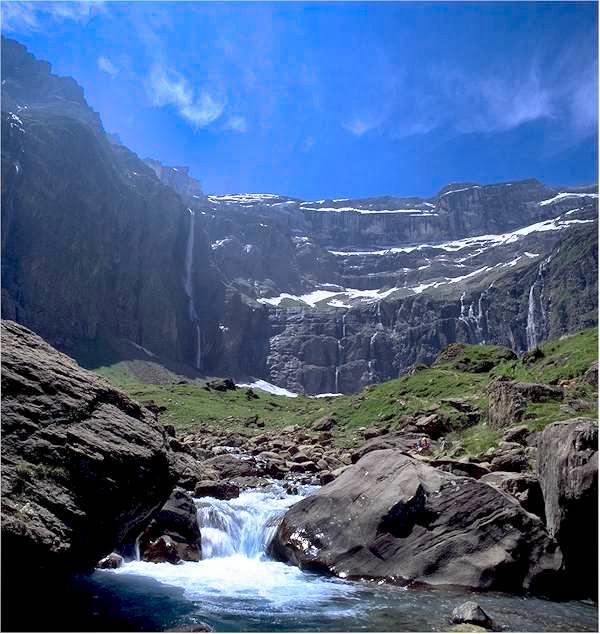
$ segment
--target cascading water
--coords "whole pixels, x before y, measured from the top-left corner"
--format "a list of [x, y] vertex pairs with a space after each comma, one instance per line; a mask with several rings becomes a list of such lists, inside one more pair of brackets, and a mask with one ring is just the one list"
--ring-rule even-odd
[[348, 313], [343, 313], [341, 320], [341, 339], [338, 335], [337, 343], [336, 362], [334, 376], [334, 393], [339, 394], [339, 384], [340, 366], [343, 361], [344, 349], [344, 345], [343, 340], [346, 336], [346, 314]]
[[[278, 519], [286, 509], [311, 491], [311, 487], [299, 487], [299, 495], [289, 495], [279, 483], [267, 487], [243, 492], [237, 499], [225, 501], [205, 497], [195, 500], [201, 525], [203, 558], [200, 562], [187, 562], [177, 565], [136, 561], [126, 562], [120, 569], [97, 571], [94, 575], [94, 609], [97, 595], [108, 592], [110, 597], [110, 613], [115, 619], [110, 628], [99, 627], [97, 631], [123, 631], [123, 618], [132, 624], [131, 631], [194, 631], [201, 622], [208, 623], [216, 631], [333, 631], [446, 631], [447, 616], [456, 605], [472, 598], [472, 594], [454, 590], [420, 588], [408, 591], [393, 585], [374, 583], [354, 583], [302, 571], [296, 567], [271, 560], [266, 553], [266, 547], [275, 530]], [[484, 609], [494, 614], [508, 631], [597, 631], [597, 612], [593, 604], [584, 609], [581, 604], [557, 604], [536, 599], [484, 593], [477, 598]]]
[[532, 284], [529, 291], [528, 308], [526, 328], [527, 349], [530, 350], [536, 347], [538, 340], [535, 317], [535, 300], [534, 293], [537, 281]]
[[[540, 263], [536, 280], [532, 284], [529, 291], [528, 302], [528, 307], [526, 327], [526, 331], [527, 351], [535, 348], [539, 342], [541, 335], [539, 325], [543, 333], [544, 325], [544, 309], [543, 300], [544, 280], [543, 276], [546, 267], [551, 260], [550, 256]], [[539, 300], [539, 311], [540, 323], [538, 323], [536, 312], [536, 302], [535, 295], [539, 285], [539, 290], [538, 294]]]
[[202, 547], [204, 559], [241, 555], [250, 559], [262, 558], [277, 526], [276, 521], [291, 504], [302, 497], [285, 495], [278, 487], [277, 490], [245, 492], [237, 499], [226, 501], [207, 498], [197, 500], [199, 524], [202, 528]]
[[357, 612], [354, 606], [343, 602], [359, 589], [343, 580], [302, 572], [299, 568], [272, 560], [266, 553], [267, 547], [276, 529], [278, 521], [288, 508], [312, 491], [315, 487], [297, 486], [299, 494], [291, 495], [279, 484], [275, 483], [264, 488], [245, 491], [236, 499], [224, 501], [208, 497], [196, 499], [202, 542], [202, 560], [198, 562], [187, 562], [177, 565], [136, 561], [127, 562], [113, 573], [119, 575], [133, 575], [153, 578], [161, 583], [182, 588], [187, 599], [198, 603], [204, 614], [209, 614], [211, 622], [223, 624], [236, 624], [235, 630], [245, 629], [255, 623], [293, 622], [292, 618], [312, 619], [316, 610], [324, 610], [328, 619], [350, 617]]
[[480, 294], [477, 303], [477, 314], [475, 311], [474, 303], [470, 302], [468, 309], [465, 304], [466, 293], [464, 290], [460, 297], [460, 313], [458, 319], [471, 329], [474, 339], [478, 343], [485, 344], [484, 322], [487, 326], [487, 318], [484, 312], [483, 301], [489, 291], [493, 286], [493, 282], [487, 289]]
[[193, 267], [194, 245], [194, 229], [195, 213], [188, 207], [190, 215], [190, 225], [186, 249], [184, 284], [184, 289], [188, 298], [189, 316], [191, 323], [195, 325], [196, 352], [195, 359], [196, 368], [200, 368], [202, 363], [202, 334], [195, 306], [194, 290], [193, 285]]

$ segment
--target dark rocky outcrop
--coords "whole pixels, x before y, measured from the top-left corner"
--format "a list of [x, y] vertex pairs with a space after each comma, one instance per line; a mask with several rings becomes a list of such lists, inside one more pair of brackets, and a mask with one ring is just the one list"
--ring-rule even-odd
[[[21, 322], [64, 351], [96, 364], [106, 357], [106, 340], [117, 338], [131, 341], [156, 355], [197, 366], [198, 332], [216, 345], [219, 313], [223, 311], [225, 288], [220, 274], [210, 259], [210, 244], [198, 223], [193, 223], [185, 204], [174, 190], [160, 182], [152, 170], [125, 147], [112, 143], [103, 130], [98, 116], [85, 101], [82, 88], [72, 79], [51, 75], [50, 64], [35, 59], [21, 44], [2, 38], [2, 261], [2, 316]], [[203, 308], [198, 307], [196, 323], [190, 323], [189, 299], [184, 286], [185, 260], [189, 234], [194, 233], [190, 286], [194, 297], [203, 297]]]
[[513, 496], [523, 507], [527, 511], [536, 515], [542, 519], [545, 518], [544, 502], [539, 481], [533, 474], [512, 472], [495, 471], [481, 477], [481, 481], [509, 494]]
[[81, 570], [95, 565], [100, 558], [136, 536], [165, 501], [173, 487], [174, 477], [165, 431], [152, 414], [93, 374], [82, 369], [72, 360], [58, 352], [29, 330], [13, 322], [2, 321], [2, 525], [3, 571], [26, 570]]
[[541, 592], [552, 591], [563, 559], [556, 545], [549, 537], [541, 520], [527, 512], [514, 500], [482, 482], [445, 473], [396, 450], [384, 450], [370, 453], [332, 482], [295, 505], [286, 513], [271, 545], [274, 555], [309, 570], [326, 571], [344, 578], [366, 578], [383, 579], [398, 583], [423, 582], [435, 585], [450, 584], [482, 589]]
[[436, 359], [435, 364], [439, 366], [449, 366], [465, 372], [479, 373], [488, 372], [495, 366], [504, 361], [516, 360], [517, 356], [513, 350], [499, 346], [490, 346], [482, 347], [480, 352], [475, 357], [471, 348], [464, 343], [455, 343], [449, 345], [440, 352]]
[[501, 429], [512, 426], [521, 421], [528, 403], [535, 403], [562, 400], [564, 391], [560, 387], [536, 383], [527, 383], [516, 381], [497, 380], [492, 382], [488, 388], [488, 400], [487, 421], [492, 429]]
[[564, 554], [565, 568], [569, 577], [569, 588], [576, 594], [583, 593], [587, 596], [596, 597], [598, 580], [596, 563], [598, 559], [598, 422], [590, 419], [575, 419], [552, 424], [545, 428], [541, 435], [538, 448], [538, 473], [544, 498], [546, 519], [549, 533], [557, 540]]
[[141, 560], [156, 562], [167, 561], [171, 563], [179, 563], [179, 561], [199, 561], [201, 557], [201, 535], [197, 517], [197, 509], [191, 496], [181, 488], [175, 488], [167, 501], [140, 536], [138, 540]]
[[226, 500], [237, 498], [240, 492], [240, 487], [230, 482], [226, 481], [215, 482], [215, 481], [208, 480], [206, 481], [201, 481], [196, 485], [194, 493], [195, 497], [212, 497], [217, 499]]

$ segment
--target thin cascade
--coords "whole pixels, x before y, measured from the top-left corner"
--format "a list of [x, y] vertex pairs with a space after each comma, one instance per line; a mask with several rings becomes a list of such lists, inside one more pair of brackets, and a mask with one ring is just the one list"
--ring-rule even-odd
[[200, 368], [202, 364], [202, 335], [195, 304], [193, 281], [194, 232], [195, 213], [189, 208], [187, 209], [190, 214], [190, 225], [186, 249], [184, 287], [188, 299], [189, 317], [192, 324], [195, 324], [195, 345], [196, 349], [195, 360], [195, 364], [196, 368]]
[[[527, 351], [536, 347], [540, 340], [540, 325], [543, 329], [545, 318], [545, 312], [543, 302], [544, 279], [543, 275], [546, 267], [551, 259], [551, 255], [540, 263], [537, 276], [529, 290], [528, 301], [528, 307], [526, 327], [526, 331]], [[536, 312], [536, 302], [535, 293], [539, 285], [538, 297], [539, 303], [539, 321], [542, 323], [538, 323]]]
[[480, 293], [477, 302], [477, 310], [474, 302], [469, 302], [468, 309], [465, 303], [466, 291], [463, 291], [460, 297], [460, 313], [458, 319], [468, 326], [472, 328], [474, 332], [476, 341], [481, 343], [485, 343], [483, 328], [485, 316], [484, 313], [483, 301], [488, 292], [493, 285], [493, 282], [486, 290]]
[[531, 286], [529, 291], [528, 306], [526, 329], [527, 349], [529, 350], [537, 346], [538, 336], [535, 317], [535, 299], [534, 295], [537, 279]]
[[466, 294], [464, 290], [460, 297], [460, 311], [459, 320], [465, 323], [468, 323], [467, 316], [466, 308], [465, 307], [464, 301]]
[[341, 339], [339, 336], [337, 340], [336, 360], [334, 376], [334, 391], [336, 394], [339, 393], [339, 387], [340, 367], [343, 361], [344, 349], [344, 343], [343, 341], [346, 336], [346, 317], [347, 313], [345, 311], [341, 317]]

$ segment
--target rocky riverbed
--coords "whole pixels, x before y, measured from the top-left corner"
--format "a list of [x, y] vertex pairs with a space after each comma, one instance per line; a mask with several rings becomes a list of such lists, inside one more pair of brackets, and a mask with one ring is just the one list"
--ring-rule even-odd
[[[583, 564], [578, 552], [595, 553], [597, 502], [597, 424], [585, 418], [566, 419], [534, 432], [518, 422], [523, 399], [556, 399], [565, 387], [504, 380], [490, 386], [488, 421], [497, 420], [499, 407], [506, 411], [504, 438], [494, 449], [459, 459], [443, 455], [440, 449], [447, 420], [439, 412], [405, 417], [401, 426], [380, 423], [356, 431], [353, 444], [339, 444], [335, 432], [344, 422], [328, 415], [308, 424], [268, 428], [257, 418], [248, 421], [246, 431], [205, 423], [179, 434], [172, 425], [160, 425], [161, 406], [148, 402], [142, 406], [58, 352], [21, 325], [2, 322], [3, 437], [3, 544], [11, 546], [2, 570], [14, 583], [2, 592], [17, 606], [31, 574], [64, 589], [64, 595], [92, 593], [101, 603], [111, 593], [127, 628], [139, 620], [127, 605], [141, 588], [149, 588], [165, 605], [164, 617], [153, 622], [167, 628], [199, 619], [220, 630], [265, 629], [274, 621], [279, 629], [338, 629], [355, 621], [363, 629], [445, 629], [453, 609], [477, 590], [492, 591], [480, 602], [509, 628], [539, 630], [594, 626], [593, 608], [579, 603], [552, 603], [544, 599], [571, 600], [595, 597], [595, 570]], [[206, 387], [217, 393], [243, 389], [224, 379]], [[470, 404], [455, 399], [452, 404], [468, 421]], [[11, 624], [21, 619], [24, 630], [30, 617], [23, 611], [9, 615]], [[102, 570], [73, 584], [73, 575], [89, 572], [95, 564]], [[153, 584], [152, 580], [183, 590], [183, 596]], [[446, 353], [457, 363], [469, 365], [462, 354]], [[49, 602], [50, 622], [62, 622]], [[593, 367], [580, 375], [591, 382], [596, 371]]]

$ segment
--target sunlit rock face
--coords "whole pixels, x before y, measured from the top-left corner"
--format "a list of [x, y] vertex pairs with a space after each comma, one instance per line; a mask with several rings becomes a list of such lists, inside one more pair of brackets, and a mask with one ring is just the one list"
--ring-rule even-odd
[[[266, 195], [209, 196], [199, 207], [216, 263], [229, 281], [240, 290], [248, 306], [260, 307], [264, 326], [260, 340], [264, 363], [256, 372], [275, 384], [300, 393], [355, 392], [366, 385], [398, 376], [414, 362], [431, 362], [442, 347], [454, 341], [503, 344], [521, 352], [550, 337], [596, 324], [596, 238], [597, 196], [592, 188], [563, 193], [532, 180], [491, 186], [450, 186], [430, 200], [381, 198], [356, 201], [321, 201], [310, 203]], [[575, 309], [575, 296], [583, 309]]]
[[491, 185], [455, 182], [429, 198], [380, 196], [371, 198], [306, 201], [267, 192], [203, 196], [199, 182], [182, 167], [168, 167], [150, 159], [142, 161], [103, 129], [99, 117], [85, 102], [82, 88], [72, 79], [53, 76], [49, 63], [37, 60], [14, 40], [2, 39], [2, 314], [35, 330], [56, 346], [93, 367], [110, 364], [105, 342], [124, 341], [129, 351], [168, 366], [183, 364], [188, 374], [230, 375], [264, 380], [297, 393], [354, 392], [368, 384], [398, 376], [414, 362], [430, 362], [444, 345], [456, 341], [497, 343], [522, 351], [548, 338], [596, 324], [597, 303], [596, 187], [555, 188], [532, 179]]
[[409, 456], [401, 450], [388, 449], [370, 452], [335, 480], [293, 506], [285, 515], [276, 532], [271, 548], [273, 555], [307, 570], [325, 571], [344, 579], [382, 580], [402, 584], [418, 582], [434, 585], [464, 586], [474, 589], [498, 589], [520, 592], [524, 590], [544, 593], [560, 582], [562, 555], [555, 542], [548, 537], [543, 522], [496, 489], [470, 477], [459, 477], [439, 470]]

